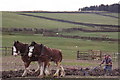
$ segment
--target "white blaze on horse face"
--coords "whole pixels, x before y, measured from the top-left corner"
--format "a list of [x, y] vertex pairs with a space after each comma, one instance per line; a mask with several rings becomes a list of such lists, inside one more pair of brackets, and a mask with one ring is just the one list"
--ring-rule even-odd
[[33, 52], [32, 54], [34, 47], [35, 46], [31, 46], [30, 48], [29, 46], [29, 51], [28, 56], [31, 57], [32, 57]]
[[13, 55], [16, 56], [19, 54], [15, 52], [17, 51], [17, 50], [15, 46], [13, 46]]

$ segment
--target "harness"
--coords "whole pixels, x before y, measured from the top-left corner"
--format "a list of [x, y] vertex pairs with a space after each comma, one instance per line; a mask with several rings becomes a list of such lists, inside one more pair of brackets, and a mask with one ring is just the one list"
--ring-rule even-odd
[[28, 52], [27, 50], [28, 46], [28, 44], [25, 44], [26, 48], [25, 46], [25, 52], [22, 53], [21, 51], [21, 56], [26, 56]]
[[41, 44], [41, 50], [40, 54], [41, 56], [45, 54], [43, 54], [44, 50], [44, 46], [45, 45]]
[[50, 60], [52, 60], [52, 56], [51, 55], [53, 53], [48, 52], [50, 53], [50, 56], [49, 55], [45, 55], [44, 52], [45, 46], [42, 44], [41, 43], [42, 48], [41, 49], [40, 56], [44, 56], [49, 57]]

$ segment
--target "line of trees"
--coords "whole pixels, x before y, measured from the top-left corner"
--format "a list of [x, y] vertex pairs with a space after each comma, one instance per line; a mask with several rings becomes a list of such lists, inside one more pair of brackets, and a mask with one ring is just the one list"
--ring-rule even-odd
[[87, 7], [79, 8], [79, 12], [80, 10], [83, 11], [106, 11], [111, 12], [120, 13], [120, 4], [117, 4], [107, 5], [102, 4], [98, 6], [93, 6]]

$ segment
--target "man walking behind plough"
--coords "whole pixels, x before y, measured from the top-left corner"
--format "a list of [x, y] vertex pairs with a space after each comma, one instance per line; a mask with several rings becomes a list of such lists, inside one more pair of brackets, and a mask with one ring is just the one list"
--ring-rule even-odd
[[112, 59], [110, 55], [105, 55], [105, 56], [101, 63], [100, 62], [100, 66], [105, 63], [104, 69], [105, 73], [105, 75], [110, 76], [112, 72]]

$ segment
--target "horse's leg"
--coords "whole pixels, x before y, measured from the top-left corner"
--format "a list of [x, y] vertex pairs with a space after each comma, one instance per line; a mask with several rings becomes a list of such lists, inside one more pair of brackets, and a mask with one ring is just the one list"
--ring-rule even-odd
[[29, 70], [29, 68], [28, 68], [30, 63], [32, 62], [24, 62], [25, 69], [23, 75], [22, 73], [22, 77], [26, 76]]
[[36, 73], [40, 70], [40, 66], [38, 62], [38, 67], [35, 71], [34, 73]]
[[64, 77], [65, 76], [65, 72], [63, 67], [64, 66], [60, 65], [61, 71], [61, 75], [59, 76]]
[[46, 62], [45, 65], [44, 69], [45, 67], [45, 74], [46, 76], [50, 75], [50, 73], [49, 69], [50, 63], [48, 62]]
[[42, 78], [44, 77], [44, 62], [39, 62], [40, 70], [40, 75], [37, 77]]
[[60, 62], [56, 62], [57, 68], [57, 69], [54, 75], [52, 76], [57, 77], [59, 76], [60, 65]]

